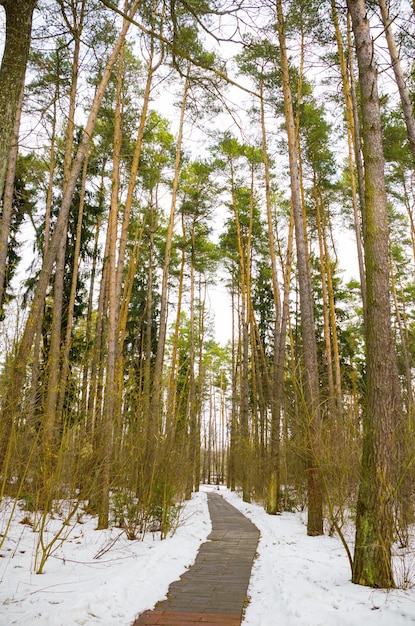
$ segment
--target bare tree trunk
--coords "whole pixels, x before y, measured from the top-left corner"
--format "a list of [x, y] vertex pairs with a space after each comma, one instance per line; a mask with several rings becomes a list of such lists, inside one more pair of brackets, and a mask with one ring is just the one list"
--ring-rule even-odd
[[[61, 4], [61, 10], [75, 42], [73, 57], [68, 120], [65, 145], [64, 166], [64, 190], [69, 178], [71, 168], [74, 139], [76, 103], [77, 96], [81, 40], [84, 24], [86, 0], [82, 0], [80, 8], [72, 3], [72, 23], [66, 16], [63, 4]], [[79, 268], [79, 260], [81, 241], [86, 178], [87, 173], [88, 159], [86, 154], [83, 166], [79, 207], [74, 255], [74, 262], [72, 273], [71, 289], [68, 306], [66, 332], [62, 352], [62, 370], [60, 376], [60, 385], [57, 412], [58, 419], [62, 418], [63, 409], [69, 365], [69, 355], [71, 344], [71, 339], [76, 292]]]
[[237, 357], [235, 349], [235, 301], [236, 297], [234, 285], [232, 285], [231, 295], [232, 303], [231, 312], [232, 310], [232, 334], [231, 338], [232, 354], [232, 378], [232, 393], [231, 416], [228, 456], [227, 486], [234, 492], [236, 488], [236, 453], [238, 445], [237, 410], [237, 404], [236, 400], [237, 396]]
[[[350, 17], [349, 13], [347, 14], [348, 32], [348, 64], [349, 76], [350, 96], [352, 104], [354, 153], [356, 166], [361, 214], [361, 223], [363, 240], [366, 236], [366, 209], [365, 186], [365, 180], [364, 167], [362, 153], [362, 144], [360, 132], [359, 110], [357, 100], [355, 79], [354, 60], [354, 54], [352, 40]], [[362, 300], [364, 300], [366, 292], [363, 292], [363, 287], [366, 283], [362, 283]]]
[[322, 221], [323, 231], [323, 243], [326, 266], [327, 287], [329, 303], [330, 318], [332, 338], [334, 375], [336, 404], [336, 415], [340, 425], [343, 413], [343, 400], [340, 362], [339, 343], [337, 328], [337, 318], [335, 306], [335, 296], [333, 286], [333, 275], [329, 252], [328, 253], [327, 235], [326, 218], [323, 211]]
[[162, 377], [167, 329], [168, 301], [168, 282], [174, 230], [174, 223], [176, 211], [177, 195], [181, 162], [181, 156], [184, 122], [189, 84], [189, 72], [185, 80], [182, 102], [176, 151], [175, 170], [173, 184], [171, 203], [164, 262], [161, 289], [160, 314], [159, 332], [153, 377], [150, 413], [148, 418], [146, 462], [146, 471], [152, 476], [155, 457], [155, 439], [160, 413]]
[[13, 131], [13, 137], [8, 160], [3, 199], [2, 213], [0, 223], [0, 313], [4, 303], [4, 295], [6, 279], [6, 268], [10, 230], [13, 208], [14, 183], [18, 153], [18, 141], [23, 98], [23, 89], [22, 89], [19, 102], [16, 111], [15, 125]]
[[[143, 101], [138, 130], [130, 172], [118, 248], [118, 254], [116, 276], [116, 302], [121, 300], [122, 285], [130, 222], [139, 165], [151, 92], [152, 84], [155, 73], [162, 63], [163, 57], [153, 64], [155, 54], [152, 39], [147, 66], [147, 77], [143, 97]], [[121, 378], [123, 374], [123, 348], [127, 321], [128, 307], [131, 297], [132, 279], [124, 291], [121, 308], [117, 316], [116, 368], [116, 402], [119, 408], [122, 401], [122, 389]], [[135, 251], [130, 260], [132, 269], [138, 262], [139, 247], [135, 247]], [[150, 304], [150, 316], [151, 314], [151, 302]]]
[[[93, 393], [89, 393], [94, 380], [94, 376], [89, 376], [92, 342], [92, 323], [93, 301], [98, 260], [99, 242], [102, 207], [104, 195], [104, 179], [105, 161], [102, 166], [99, 199], [98, 216], [95, 228], [95, 235], [90, 282], [88, 297], [88, 305], [86, 319], [85, 337], [86, 351], [82, 375], [82, 388], [80, 412], [82, 417], [85, 421], [87, 430], [92, 433], [92, 420], [89, 420], [87, 414], [88, 396], [93, 398]], [[95, 343], [93, 349], [93, 356], [95, 353]], [[94, 363], [94, 355], [91, 362]], [[92, 363], [90, 368], [93, 369]]]
[[411, 205], [410, 197], [407, 184], [405, 178], [404, 172], [402, 172], [402, 182], [404, 193], [405, 207], [407, 212], [410, 225], [410, 232], [412, 247], [412, 251], [413, 259], [415, 262], [415, 224], [413, 212], [413, 208]]
[[[195, 475], [194, 488], [197, 493], [199, 491], [201, 475], [201, 431], [203, 392], [201, 391], [204, 387], [206, 375], [205, 374], [205, 368], [203, 363], [205, 336], [205, 319], [207, 288], [207, 280], [202, 281], [199, 278], [199, 306], [198, 337], [199, 350], [198, 369], [198, 386], [195, 405], [196, 414], [194, 440], [195, 460], [194, 459]], [[223, 464], [224, 450], [222, 446], [221, 457], [221, 475], [223, 478], [224, 472]], [[222, 445], [224, 446], [224, 437], [222, 437]], [[202, 295], [202, 287], [203, 289], [203, 298]]]
[[71, 288], [68, 306], [66, 328], [65, 338], [62, 351], [61, 371], [58, 403], [57, 408], [57, 412], [58, 420], [62, 420], [66, 392], [66, 388], [69, 371], [69, 361], [72, 338], [72, 334], [74, 319], [74, 313], [77, 283], [79, 274], [80, 256], [80, 251], [82, 235], [83, 209], [84, 211], [86, 177], [88, 164], [88, 158], [84, 162], [82, 177], [80, 198], [74, 254], [74, 260], [72, 274]]
[[246, 250], [244, 247], [236, 193], [236, 184], [233, 160], [230, 154], [229, 159], [231, 174], [231, 187], [232, 205], [235, 223], [240, 273], [240, 309], [238, 322], [239, 336], [239, 376], [240, 389], [239, 424], [239, 437], [238, 445], [239, 453], [238, 457], [242, 487], [243, 500], [248, 503], [251, 499], [251, 489], [249, 477], [250, 455], [249, 424], [249, 324], [251, 303], [250, 302], [250, 264], [252, 228], [252, 214], [250, 218], [250, 223]]
[[[284, 392], [284, 366], [286, 358], [286, 348], [287, 328], [289, 327], [290, 307], [291, 285], [294, 239], [294, 220], [292, 206], [291, 208], [288, 235], [286, 254], [284, 260], [280, 249], [279, 251], [280, 261], [283, 274], [283, 297], [282, 302], [281, 325], [279, 331], [280, 337], [278, 354], [275, 363], [277, 370], [274, 376], [274, 383], [277, 388], [282, 390], [279, 412], [281, 422], [281, 415], [283, 418]], [[286, 466], [288, 437], [287, 432], [287, 420], [285, 419], [283, 423], [283, 430], [285, 442], [285, 452], [284, 461]], [[297, 414], [297, 399], [294, 395], [295, 409]], [[280, 437], [281, 424], [280, 429], [276, 435]], [[280, 469], [283, 463], [282, 458], [280, 460]], [[285, 478], [287, 478], [287, 471], [285, 471]], [[286, 495], [287, 489], [284, 493]], [[282, 456], [280, 451], [280, 457]]]
[[44, 469], [49, 476], [53, 456], [56, 451], [56, 446], [58, 442], [57, 434], [56, 414], [60, 375], [61, 335], [63, 305], [64, 285], [65, 263], [66, 241], [66, 228], [62, 237], [61, 245], [58, 250], [53, 288], [53, 300], [52, 323], [50, 331], [50, 345], [47, 366], [47, 390], [44, 414], [42, 427], [43, 427], [42, 443], [45, 455], [45, 460]]
[[401, 65], [398, 51], [396, 47], [395, 40], [391, 26], [392, 21], [390, 18], [388, 8], [385, 0], [377, 0], [381, 11], [381, 15], [390, 55], [393, 69], [400, 96], [403, 114], [407, 130], [408, 139], [414, 158], [415, 156], [415, 120], [413, 112], [413, 107], [408, 89], [406, 84]]
[[[195, 252], [194, 248], [195, 242], [195, 234], [194, 229], [195, 223], [193, 220], [191, 236], [190, 284], [190, 317], [189, 340], [189, 389], [187, 413], [189, 417], [189, 467], [186, 494], [186, 498], [190, 499], [192, 491], [194, 490], [196, 483], [196, 449], [198, 444], [197, 429], [198, 418], [196, 396], [196, 375], [195, 370], [196, 366], [195, 343], [195, 272], [194, 264], [195, 262]], [[199, 482], [199, 477], [197, 477], [197, 485]]]
[[285, 36], [284, 19], [281, 0], [276, 0], [277, 14], [277, 26], [280, 45], [280, 57], [284, 98], [284, 104], [290, 168], [291, 198], [294, 216], [296, 241], [298, 277], [300, 296], [300, 306], [303, 346], [305, 393], [304, 419], [307, 436], [307, 470], [308, 492], [308, 520], [307, 531], [309, 535], [318, 535], [323, 533], [323, 513], [321, 479], [316, 459], [315, 440], [320, 428], [319, 387], [312, 289], [305, 234], [305, 227], [299, 175], [299, 157], [296, 137]]
[[356, 584], [387, 588], [394, 587], [391, 556], [394, 528], [393, 513], [396, 472], [394, 465], [394, 435], [402, 417], [402, 405], [391, 322], [388, 244], [389, 240], [380, 108], [377, 86], [377, 72], [374, 63], [373, 44], [364, 0], [346, 0], [352, 21], [358, 59], [361, 96], [362, 126], [365, 172], [365, 197], [366, 211], [365, 250], [367, 293], [366, 356], [367, 369], [366, 404], [363, 422], [363, 451], [356, 521], [356, 536], [352, 579]]
[[[393, 265], [391, 261], [391, 290], [393, 298], [394, 310], [398, 327], [402, 353], [403, 364], [406, 381], [407, 403], [406, 411], [409, 416], [413, 415], [414, 406], [414, 402], [412, 386], [411, 356], [409, 348], [409, 336], [407, 322], [405, 313], [402, 315], [400, 311], [396, 282]], [[404, 295], [400, 296], [404, 299]], [[403, 306], [405, 303], [403, 300]]]
[[[398, 327], [404, 374], [406, 381], [403, 395], [406, 420], [402, 419], [396, 431], [397, 451], [402, 473], [399, 477], [400, 486], [395, 511], [396, 520], [395, 524], [399, 539], [400, 547], [408, 546], [409, 536], [408, 530], [414, 519], [413, 490], [413, 477], [407, 470], [414, 457], [414, 445], [413, 441], [414, 427], [414, 400], [412, 386], [412, 361], [409, 347], [410, 342], [405, 304], [405, 297], [401, 288], [401, 302], [399, 302], [393, 265], [391, 260], [391, 286], [396, 320]], [[402, 315], [400, 310], [402, 306]]]
[[118, 64], [114, 129], [114, 146], [113, 151], [111, 199], [107, 233], [108, 245], [107, 269], [108, 273], [108, 298], [107, 305], [108, 319], [107, 352], [103, 411], [97, 439], [99, 443], [97, 452], [99, 457], [100, 470], [99, 474], [100, 486], [98, 529], [108, 528], [109, 511], [110, 467], [113, 445], [113, 433], [120, 416], [115, 414], [116, 396], [116, 364], [119, 293], [117, 286], [117, 258], [118, 226], [122, 132], [122, 93], [124, 45], [120, 52]]
[[323, 332], [325, 348], [325, 352], [327, 363], [326, 370], [327, 372], [329, 416], [330, 420], [334, 420], [336, 412], [335, 393], [333, 370], [332, 343], [331, 339], [329, 301], [328, 294], [326, 266], [325, 251], [323, 241], [324, 234], [322, 227], [322, 212], [324, 208], [320, 206], [320, 201], [317, 188], [317, 182], [315, 172], [314, 175], [314, 196], [316, 212], [317, 229], [319, 249], [319, 257], [321, 278], [323, 313]]
[[[53, 460], [59, 440], [59, 418], [58, 405], [59, 397], [65, 394], [66, 377], [65, 363], [61, 372], [62, 358], [62, 353], [65, 349], [62, 339], [62, 330], [65, 269], [67, 241], [67, 226], [63, 231], [57, 254], [53, 288], [53, 303], [51, 337], [48, 362], [47, 391], [43, 429], [42, 443], [44, 451], [44, 469], [46, 476], [50, 474]], [[79, 27], [73, 24], [69, 24], [70, 28], [75, 40], [71, 74], [71, 82], [69, 100], [68, 120], [65, 139], [65, 148], [63, 172], [63, 194], [70, 175], [74, 139], [75, 117], [78, 80], [80, 48], [80, 39], [82, 31], [85, 1], [81, 5]], [[50, 183], [53, 183], [53, 169], [51, 169]], [[48, 245], [45, 241], [46, 245], [44, 255], [48, 253]], [[75, 22], [77, 15], [72, 15]], [[48, 192], [53, 189], [50, 185]]]
[[[364, 264], [364, 257], [362, 237], [361, 218], [359, 215], [354, 163], [360, 163], [360, 141], [354, 139], [359, 136], [359, 129], [355, 125], [355, 118], [353, 113], [355, 100], [352, 96], [352, 89], [353, 75], [349, 83], [347, 65], [339, 23], [337, 10], [335, 0], [331, 0], [333, 22], [335, 27], [335, 31], [343, 86], [343, 92], [345, 100], [349, 161], [350, 179], [352, 198], [354, 223], [358, 260], [363, 308], [365, 313], [366, 307], [366, 282]], [[364, 207], [364, 198], [361, 194], [361, 206]], [[363, 185], [359, 188], [363, 191]], [[364, 215], [364, 209], [361, 214]], [[362, 172], [361, 166], [359, 171]]]
[[7, 167], [13, 135], [19, 100], [23, 90], [27, 63], [30, 49], [33, 13], [37, 0], [0, 0], [0, 6], [4, 7], [6, 18], [6, 27], [5, 44], [0, 71], [0, 197], [3, 196]]
[[[125, 19], [112, 53], [108, 60], [99, 86], [96, 92], [85, 129], [78, 149], [72, 165], [70, 174], [63, 195], [60, 212], [42, 265], [25, 328], [14, 360], [12, 377], [2, 405], [2, 418], [4, 426], [2, 438], [0, 442], [0, 464], [3, 462], [12, 426], [13, 419], [25, 376], [28, 357], [31, 349], [36, 328], [36, 321], [42, 313], [46, 292], [62, 239], [67, 227], [67, 222], [73, 195], [82, 165], [88, 150], [100, 107], [112, 70], [128, 31], [131, 22]], [[141, 0], [136, 0], [129, 14], [131, 18], [136, 12]], [[13, 5], [15, 0], [7, 0], [7, 5]], [[17, 5], [26, 4], [19, 1]], [[0, 76], [0, 93], [1, 91], [1, 74]]]
[[[147, 293], [144, 316], [145, 318], [145, 326], [143, 342], [144, 344], [144, 352], [143, 379], [141, 399], [142, 411], [143, 429], [146, 430], [148, 425], [148, 420], [151, 419], [151, 400], [152, 378], [153, 371], [152, 364], [152, 344], [153, 340], [152, 321], [153, 297], [153, 283], [155, 271], [155, 242], [156, 220], [154, 208], [155, 207], [151, 206], [149, 254], [149, 265], [147, 279]], [[148, 478], [146, 463], [146, 456], [148, 452], [147, 431], [144, 443], [143, 462], [143, 467], [138, 468], [144, 480], [139, 481], [139, 485], [145, 494], [146, 485], [143, 484]]]
[[265, 186], [268, 236], [272, 273], [272, 285], [275, 313], [274, 338], [273, 383], [270, 400], [271, 406], [271, 426], [269, 451], [267, 501], [266, 509], [269, 514], [276, 514], [279, 509], [280, 471], [280, 417], [283, 388], [279, 370], [280, 361], [279, 360], [281, 347], [285, 344], [285, 336], [282, 336], [282, 329], [280, 294], [279, 290], [275, 246], [274, 226], [272, 216], [271, 190], [269, 160], [268, 156], [263, 93], [263, 80], [260, 84], [260, 100], [263, 162], [264, 162]]

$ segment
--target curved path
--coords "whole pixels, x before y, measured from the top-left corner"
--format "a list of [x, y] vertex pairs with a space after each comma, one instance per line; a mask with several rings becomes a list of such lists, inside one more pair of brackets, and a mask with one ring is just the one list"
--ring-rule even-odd
[[248, 519], [218, 494], [208, 492], [209, 511], [212, 523], [212, 530], [207, 542], [201, 545], [194, 564], [176, 582], [172, 583], [169, 589], [167, 600], [159, 602], [153, 610], [146, 611], [138, 617], [132, 626], [152, 626], [156, 625], [189, 626], [197, 624], [205, 626], [240, 626], [244, 607], [247, 600], [247, 591], [253, 562], [259, 538], [259, 531]]

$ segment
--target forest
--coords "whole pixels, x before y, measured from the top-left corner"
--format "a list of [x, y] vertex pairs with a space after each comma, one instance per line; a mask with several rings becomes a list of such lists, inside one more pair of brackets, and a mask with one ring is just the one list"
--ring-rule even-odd
[[[177, 507], [204, 483], [220, 483], [241, 492], [244, 502], [260, 502], [271, 516], [288, 510], [307, 510], [307, 535], [337, 533], [346, 549], [353, 583], [380, 588], [395, 587], [391, 558], [393, 545], [407, 546], [414, 519], [415, 463], [413, 371], [415, 355], [415, 84], [414, 80], [415, 4], [399, 0], [0, 0], [0, 472], [0, 499], [35, 512], [40, 536], [57, 503], [66, 502], [66, 525], [83, 509], [97, 516], [97, 528], [119, 524], [132, 540], [158, 528], [163, 538], [176, 523]], [[344, 538], [343, 527], [355, 524], [354, 550]], [[51, 549], [43, 543], [39, 574]], [[0, 548], [7, 534], [10, 518], [1, 531]]]

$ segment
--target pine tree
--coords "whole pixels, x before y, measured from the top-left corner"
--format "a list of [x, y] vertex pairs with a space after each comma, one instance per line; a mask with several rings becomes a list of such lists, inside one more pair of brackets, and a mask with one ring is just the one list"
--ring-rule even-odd
[[377, 82], [377, 73], [367, 12], [364, 0], [348, 0], [348, 7], [351, 15], [359, 68], [359, 81], [361, 93], [362, 129], [365, 169], [365, 190], [366, 220], [364, 233], [367, 292], [366, 355], [367, 367], [366, 397], [363, 426], [363, 451], [356, 523], [356, 537], [352, 581], [358, 584], [387, 588], [394, 586], [391, 558], [394, 525], [393, 514], [396, 474], [397, 469], [394, 465], [394, 432], [401, 419], [402, 407], [394, 344], [391, 325], [388, 230], [387, 208], [381, 123]]

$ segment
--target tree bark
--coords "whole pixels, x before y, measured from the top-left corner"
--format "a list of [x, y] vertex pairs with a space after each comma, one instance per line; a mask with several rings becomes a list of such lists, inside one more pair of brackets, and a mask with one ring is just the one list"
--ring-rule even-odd
[[176, 152], [175, 165], [170, 212], [167, 235], [161, 287], [160, 314], [159, 333], [154, 367], [150, 406], [150, 413], [148, 417], [145, 466], [148, 478], [148, 487], [151, 491], [155, 458], [155, 441], [160, 415], [162, 384], [162, 377], [167, 330], [168, 302], [168, 285], [173, 239], [179, 177], [182, 159], [182, 145], [185, 115], [189, 85], [189, 69], [186, 75], [182, 99]]
[[408, 140], [415, 159], [415, 120], [413, 112], [413, 108], [410, 97], [409, 91], [406, 84], [401, 65], [398, 51], [396, 47], [395, 40], [391, 26], [391, 22], [387, 5], [385, 0], [377, 0], [381, 11], [381, 17], [384, 28], [393, 69], [400, 96], [403, 114], [407, 130]]
[[323, 534], [323, 512], [321, 480], [316, 458], [315, 439], [320, 426], [319, 391], [319, 386], [312, 289], [305, 233], [305, 227], [299, 175], [299, 157], [296, 136], [285, 35], [284, 19], [281, 0], [276, 0], [277, 14], [277, 26], [280, 45], [280, 58], [284, 99], [284, 106], [289, 157], [291, 192], [291, 199], [294, 216], [297, 258], [298, 279], [300, 296], [300, 309], [302, 332], [304, 368], [304, 389], [305, 405], [303, 410], [305, 414], [304, 421], [307, 434], [307, 450], [308, 516], [307, 533], [312, 536]]
[[186, 488], [186, 498], [190, 500], [192, 491], [199, 485], [200, 477], [196, 475], [196, 466], [197, 446], [201, 444], [198, 440], [198, 432], [197, 428], [198, 420], [198, 414], [196, 384], [196, 357], [195, 350], [196, 344], [195, 329], [195, 270], [194, 266], [195, 262], [195, 218], [192, 223], [191, 240], [190, 280], [190, 303], [189, 354], [189, 392], [187, 406], [187, 412], [189, 420], [189, 464]]
[[267, 499], [266, 508], [268, 514], [276, 514], [279, 509], [280, 467], [280, 416], [283, 388], [279, 357], [282, 347], [285, 343], [285, 338], [280, 331], [282, 327], [280, 293], [279, 289], [275, 247], [275, 239], [272, 215], [271, 185], [265, 119], [265, 111], [263, 93], [263, 81], [260, 80], [260, 104], [262, 152], [264, 165], [265, 189], [268, 235], [272, 274], [272, 285], [275, 313], [274, 339], [273, 376], [273, 388], [270, 399], [271, 407], [271, 420], [268, 471]]
[[0, 198], [3, 195], [7, 166], [18, 105], [21, 93], [23, 89], [28, 58], [30, 49], [33, 13], [37, 0], [0, 0], [0, 6], [4, 7], [6, 18], [6, 33], [5, 46], [0, 71]]
[[[365, 315], [366, 307], [366, 285], [361, 220], [364, 213], [364, 197], [360, 196], [362, 210], [360, 216], [358, 208], [358, 198], [355, 177], [355, 170], [354, 163], [359, 164], [360, 160], [360, 141], [354, 139], [358, 136], [359, 129], [355, 127], [355, 119], [353, 111], [354, 98], [352, 96], [353, 87], [352, 82], [348, 78], [347, 62], [345, 56], [335, 0], [331, 0], [332, 12], [332, 17], [335, 29], [340, 68], [341, 72], [347, 125], [348, 154], [353, 212], [357, 251], [363, 309]], [[359, 154], [354, 153], [359, 149]]]
[[14, 183], [18, 154], [18, 140], [23, 97], [23, 88], [22, 90], [16, 112], [13, 134], [13, 139], [8, 158], [7, 168], [3, 199], [2, 214], [0, 222], [0, 313], [4, 303], [4, 298], [6, 286], [6, 267], [8, 252], [8, 247], [11, 223], [13, 211]]
[[122, 113], [123, 105], [122, 86], [123, 76], [124, 46], [122, 46], [118, 63], [114, 128], [114, 145], [113, 150], [111, 199], [107, 231], [107, 243], [108, 256], [106, 260], [108, 267], [108, 284], [107, 317], [108, 321], [106, 367], [104, 399], [102, 417], [99, 427], [100, 431], [97, 438], [99, 445], [97, 452], [99, 459], [99, 497], [98, 529], [108, 528], [109, 512], [110, 468], [113, 443], [113, 432], [119, 420], [119, 416], [115, 410], [116, 402], [116, 364], [117, 342], [117, 330], [119, 306], [119, 290], [117, 294], [117, 259], [118, 225], [121, 165], [122, 127]]
[[[360, 132], [359, 112], [358, 108], [355, 79], [354, 60], [351, 28], [350, 21], [350, 16], [348, 12], [348, 64], [349, 76], [350, 96], [352, 105], [353, 125], [353, 133], [354, 151], [356, 167], [359, 197], [361, 213], [362, 236], [365, 237], [366, 219], [364, 168], [362, 153], [362, 144]], [[364, 302], [365, 294], [363, 290], [366, 283], [362, 283], [362, 299]]]
[[363, 421], [363, 449], [356, 521], [356, 536], [352, 578], [353, 583], [375, 587], [389, 588], [395, 586], [391, 564], [391, 551], [394, 529], [393, 511], [395, 484], [394, 451], [394, 433], [401, 419], [402, 405], [391, 322], [389, 270], [389, 240], [380, 108], [372, 39], [364, 0], [346, 0], [351, 17], [357, 52], [361, 98], [363, 150], [365, 170], [365, 202], [366, 208], [365, 249], [367, 299], [366, 350], [367, 375], [366, 386], [366, 403]]

